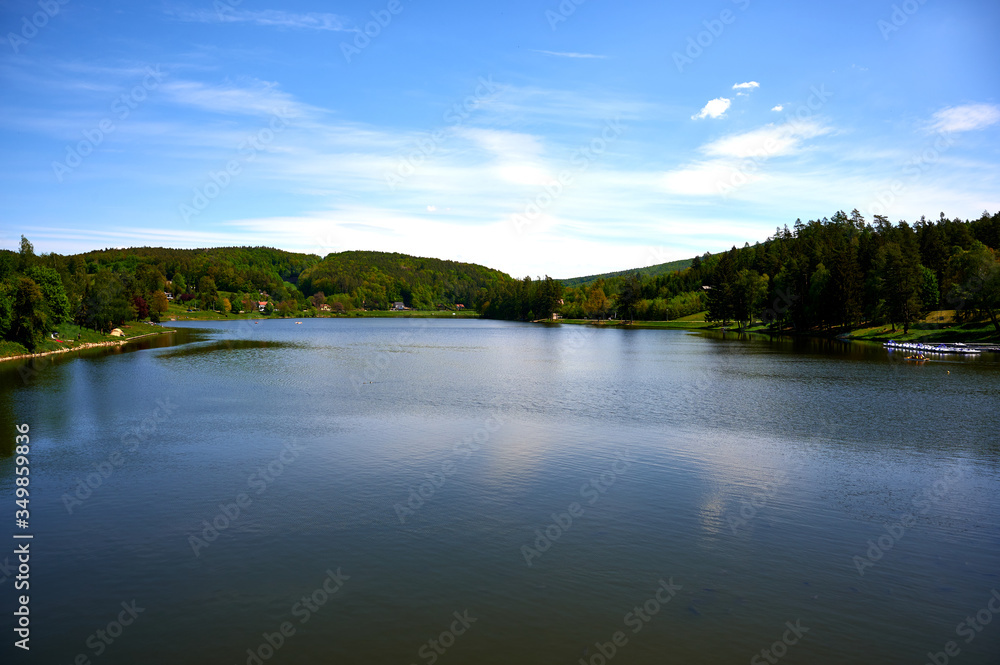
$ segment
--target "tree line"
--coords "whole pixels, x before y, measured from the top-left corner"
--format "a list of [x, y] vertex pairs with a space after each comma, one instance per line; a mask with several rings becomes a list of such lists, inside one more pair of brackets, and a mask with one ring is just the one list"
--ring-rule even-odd
[[475, 264], [374, 251], [349, 251], [329, 255], [321, 261], [303, 271], [299, 278], [301, 290], [307, 295], [333, 296], [343, 309], [386, 309], [397, 301], [409, 308], [423, 310], [454, 307], [460, 304], [470, 309], [477, 308], [489, 293], [512, 282], [510, 275]]
[[955, 310], [960, 321], [988, 320], [1000, 333], [1000, 214], [983, 213], [978, 220], [949, 219], [942, 213], [937, 221], [923, 218], [911, 225], [904, 220], [894, 224], [879, 214], [870, 223], [855, 209], [849, 214], [839, 210], [832, 217], [781, 227], [768, 240], [714, 255], [707, 253], [692, 260], [688, 268], [667, 274], [619, 273], [595, 281], [571, 280], [577, 286], [555, 287], [559, 297], [541, 297], [543, 282], [526, 280], [517, 289], [509, 285], [492, 295], [497, 303], [483, 311], [485, 315], [507, 319], [548, 318], [554, 312], [571, 319], [672, 320], [705, 311], [707, 320], [744, 327], [762, 323], [776, 330], [819, 331], [849, 330], [865, 325], [888, 324], [908, 332], [910, 325], [935, 310]]
[[396, 301], [416, 310], [455, 309], [460, 305], [475, 310], [496, 286], [514, 281], [504, 273], [473, 264], [380, 252], [343, 252], [321, 257], [261, 247], [235, 247], [193, 250], [158, 248], [107, 249], [66, 256], [53, 253], [36, 255], [30, 241], [22, 235], [19, 252], [0, 250], [0, 339], [17, 342], [32, 351], [47, 333], [66, 321], [105, 332], [129, 320], [159, 320], [169, 309], [171, 299], [187, 308], [216, 311], [223, 314], [234, 312], [288, 316], [327, 308], [334, 313], [365, 309], [388, 309]]
[[489, 318], [516, 320], [548, 319], [555, 313], [572, 319], [672, 320], [703, 312], [709, 320], [745, 327], [764, 322], [776, 330], [829, 331], [886, 323], [904, 330], [934, 309], [956, 310], [959, 320], [988, 320], [1000, 332], [1000, 212], [971, 221], [945, 218], [893, 223], [881, 215], [869, 222], [857, 210], [779, 228], [766, 241], [694, 258], [684, 270], [619, 273], [593, 280], [573, 280], [568, 287], [550, 277], [515, 280], [505, 273], [474, 264], [381, 252], [343, 252], [321, 257], [268, 248], [240, 247], [189, 250], [156, 248], [108, 249], [73, 255], [37, 254], [23, 235], [19, 251], [0, 250], [0, 339], [16, 341], [33, 350], [45, 334], [66, 321], [104, 332], [128, 320], [157, 320], [168, 310], [170, 298], [188, 307], [228, 312], [257, 312], [259, 302], [266, 302], [264, 314], [291, 315], [324, 307], [339, 312], [361, 309], [388, 309], [396, 301], [414, 309], [456, 308], [460, 304]]
[[769, 240], [712, 257], [713, 268], [706, 280], [709, 320], [746, 326], [758, 320], [779, 328], [800, 330], [848, 330], [865, 325], [887, 324], [908, 331], [910, 325], [935, 310], [955, 310], [960, 320], [985, 319], [1000, 332], [1000, 262], [996, 251], [1000, 244], [1000, 214], [984, 214], [976, 221], [949, 220], [943, 214], [934, 222], [923, 217], [912, 226], [903, 220], [894, 225], [878, 214], [870, 224], [856, 209], [849, 215], [841, 211], [830, 217], [804, 223], [797, 219], [793, 229], [779, 228]]

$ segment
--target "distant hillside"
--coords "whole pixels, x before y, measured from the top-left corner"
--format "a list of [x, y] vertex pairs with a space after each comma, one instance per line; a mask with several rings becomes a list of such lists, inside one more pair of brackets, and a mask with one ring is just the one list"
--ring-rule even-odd
[[600, 279], [608, 279], [629, 274], [636, 273], [648, 277], [656, 276], [684, 270], [691, 266], [693, 259], [685, 259], [641, 268], [608, 273], [560, 280], [565, 287], [578, 287], [582, 285], [587, 285]]
[[307, 296], [322, 291], [325, 295], [338, 294], [350, 294], [359, 305], [363, 301], [366, 307], [383, 307], [400, 300], [407, 306], [419, 309], [433, 309], [439, 304], [463, 304], [470, 308], [481, 300], [486, 292], [501, 284], [513, 281], [506, 273], [475, 264], [374, 251], [347, 251], [329, 255], [319, 263], [304, 270], [299, 277], [299, 287]]
[[190, 249], [141, 247], [137, 248], [96, 250], [66, 257], [50, 256], [54, 267], [73, 273], [81, 266], [85, 266], [85, 272], [93, 274], [99, 269], [108, 269], [114, 272], [134, 274], [141, 264], [155, 267], [164, 278], [173, 279], [178, 275], [182, 276], [181, 282], [194, 287], [201, 277], [211, 277], [222, 291], [276, 290], [285, 282], [295, 284], [301, 272], [320, 261], [320, 257], [310, 254], [297, 253], [266, 247], [229, 247]]

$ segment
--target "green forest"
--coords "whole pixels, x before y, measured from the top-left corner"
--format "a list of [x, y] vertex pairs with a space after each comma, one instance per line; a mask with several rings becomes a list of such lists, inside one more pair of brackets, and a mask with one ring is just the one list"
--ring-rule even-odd
[[549, 277], [514, 279], [502, 272], [473, 264], [384, 252], [354, 251], [318, 256], [259, 247], [200, 249], [133, 248], [100, 250], [77, 255], [39, 254], [23, 235], [19, 251], [0, 250], [0, 339], [34, 350], [58, 325], [69, 323], [102, 333], [129, 321], [158, 321], [165, 316], [197, 310], [215, 315], [292, 316], [334, 315], [389, 309], [396, 303], [420, 311], [471, 309], [488, 318], [530, 321], [560, 316], [566, 319], [637, 321], [670, 321], [705, 312], [705, 320], [743, 328], [762, 324], [774, 331], [830, 333], [883, 324], [904, 330], [931, 311], [954, 310], [959, 321], [985, 321], [1000, 331], [1000, 212], [971, 221], [945, 218], [893, 223], [881, 215], [868, 222], [857, 210], [777, 228], [773, 236], [759, 243], [669, 264], [560, 282]]
[[335, 296], [333, 302], [342, 304], [345, 309], [386, 309], [395, 302], [402, 302], [405, 307], [420, 310], [451, 308], [459, 304], [472, 309], [490, 292], [512, 280], [507, 274], [478, 265], [430, 258], [420, 258], [402, 254], [366, 251], [351, 251], [329, 255], [323, 260], [305, 269], [298, 277], [299, 288], [307, 297], [318, 294]]
[[320, 257], [268, 248], [244, 247], [187, 250], [156, 248], [109, 249], [68, 256], [53, 253], [37, 255], [30, 240], [22, 236], [19, 252], [0, 250], [0, 338], [33, 351], [52, 330], [67, 321], [103, 333], [128, 321], [158, 321], [169, 312], [200, 310], [226, 315], [244, 313], [260, 316], [314, 315], [325, 310], [332, 314], [361, 310], [385, 310], [398, 301], [415, 310], [456, 309], [459, 305], [472, 309], [499, 285], [514, 281], [506, 274], [477, 265], [381, 252], [346, 252]]
[[746, 328], [761, 323], [773, 330], [828, 333], [884, 324], [908, 332], [911, 324], [933, 311], [954, 310], [959, 321], [987, 321], [1000, 333], [1000, 214], [985, 213], [975, 221], [945, 218], [893, 224], [880, 215], [869, 223], [856, 209], [849, 214], [839, 211], [830, 218], [781, 226], [767, 241], [693, 258], [685, 269], [668, 272], [642, 270], [569, 280], [553, 288], [548, 279], [507, 284], [488, 298], [482, 310], [484, 316], [509, 319], [549, 318], [553, 312], [567, 319], [643, 321], [671, 321], [704, 312], [707, 321]]
[[628, 320], [670, 320], [706, 310], [706, 320], [747, 327], [758, 321], [780, 330], [832, 332], [882, 324], [908, 331], [910, 325], [932, 311], [955, 310], [959, 320], [987, 320], [1000, 333], [1000, 214], [984, 213], [975, 221], [923, 218], [911, 225], [903, 220], [894, 225], [881, 215], [868, 222], [856, 209], [849, 214], [839, 211], [831, 217], [778, 228], [770, 239], [722, 253], [698, 257], [683, 271], [649, 277], [634, 273], [598, 281], [583, 287], [566, 289], [560, 312], [567, 318], [598, 318], [610, 316]]

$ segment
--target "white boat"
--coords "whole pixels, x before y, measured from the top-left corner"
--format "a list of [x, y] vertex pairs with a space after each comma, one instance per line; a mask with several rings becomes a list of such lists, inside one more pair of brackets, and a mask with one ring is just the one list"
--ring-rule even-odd
[[889, 351], [896, 350], [918, 351], [922, 353], [947, 354], [976, 355], [982, 353], [981, 349], [973, 348], [961, 343], [950, 343], [926, 344], [915, 342], [896, 342], [891, 340], [883, 344]]

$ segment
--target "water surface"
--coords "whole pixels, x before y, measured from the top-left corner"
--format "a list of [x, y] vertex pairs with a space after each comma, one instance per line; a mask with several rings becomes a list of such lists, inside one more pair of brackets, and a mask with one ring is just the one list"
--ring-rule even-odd
[[[744, 663], [790, 634], [786, 621], [806, 629], [795, 644], [777, 647], [784, 663], [922, 663], [954, 640], [962, 663], [995, 663], [1000, 652], [1000, 621], [956, 634], [966, 617], [993, 617], [987, 605], [1000, 583], [1000, 358], [946, 359], [915, 367], [891, 358], [879, 346], [808, 340], [776, 340], [657, 330], [604, 330], [469, 320], [365, 319], [194, 323], [141, 346], [55, 358], [26, 374], [11, 365], [0, 369], [0, 416], [11, 439], [15, 422], [31, 424], [32, 662], [69, 663], [80, 653], [97, 663], [254, 663], [248, 648], [270, 663], [599, 663], [621, 630], [614, 663]], [[108, 644], [95, 637], [133, 601], [144, 610]], [[13, 458], [3, 457], [1, 502], [13, 515]], [[5, 614], [14, 609], [12, 579], [0, 583]]]

